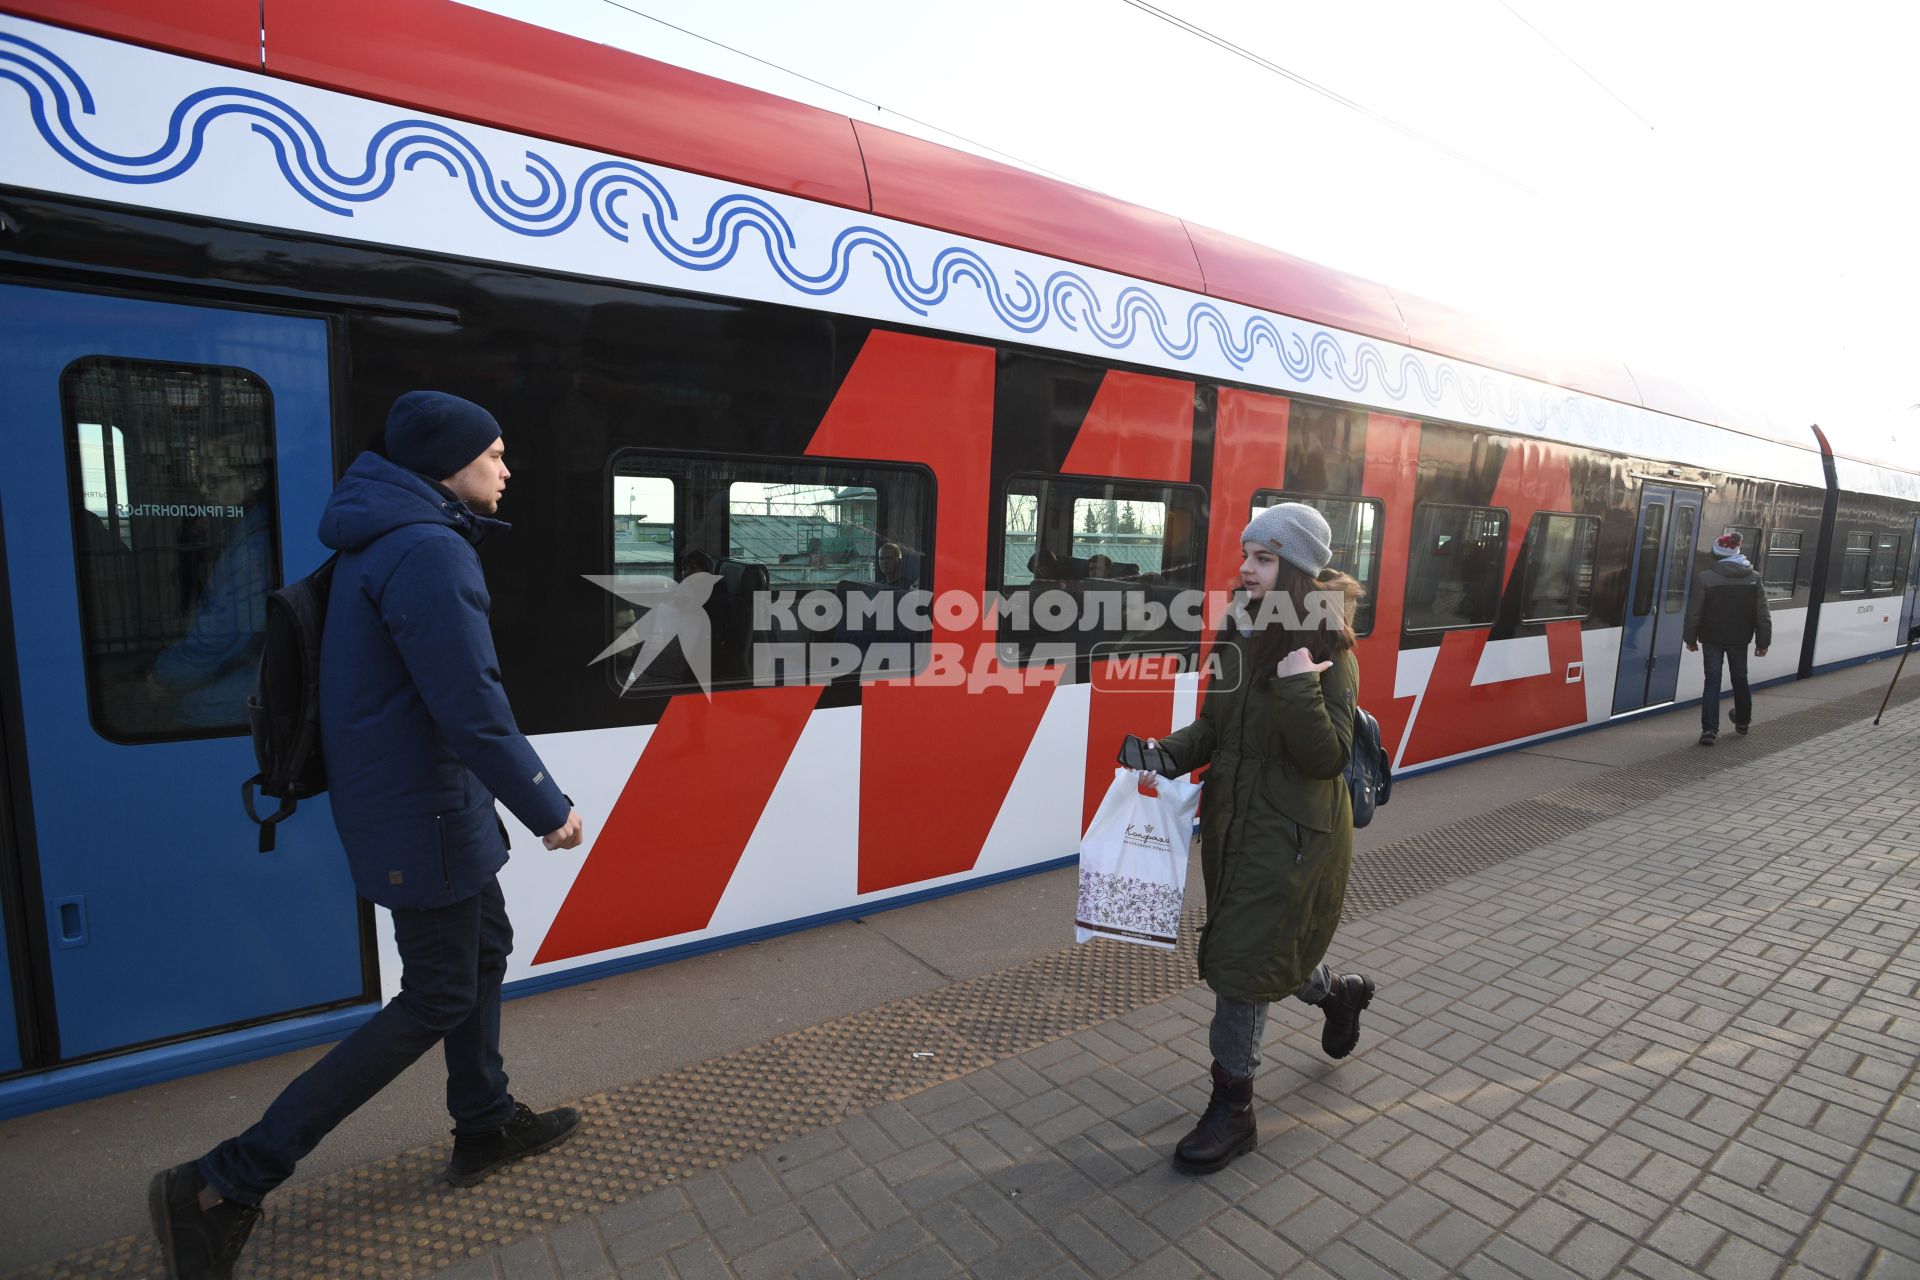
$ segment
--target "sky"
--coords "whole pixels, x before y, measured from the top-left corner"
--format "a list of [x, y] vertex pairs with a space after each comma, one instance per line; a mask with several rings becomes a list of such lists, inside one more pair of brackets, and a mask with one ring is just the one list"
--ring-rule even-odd
[[[1224, 0], [972, 0], [941, 5], [875, 0], [469, 0], [481, 7], [1069, 180], [1495, 320], [1557, 349], [1610, 356], [1720, 397], [1763, 407], [1779, 426], [1819, 422], [1844, 451], [1920, 464], [1920, 81], [1905, 64], [1920, 41], [1920, 7], [1842, 1], [1825, 6], [1664, 0], [1375, 0], [1362, 4]], [[1166, 18], [1176, 18], [1252, 55], [1234, 53]]]

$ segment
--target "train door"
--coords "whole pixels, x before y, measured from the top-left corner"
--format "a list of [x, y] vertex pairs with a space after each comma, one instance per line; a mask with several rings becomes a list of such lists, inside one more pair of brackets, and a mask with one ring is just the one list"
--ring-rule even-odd
[[1636, 529], [1635, 548], [1616, 680], [1613, 710], [1616, 714], [1672, 701], [1677, 688], [1685, 610], [1691, 582], [1703, 495], [1700, 491], [1664, 485], [1645, 484]]
[[0, 400], [8, 411], [0, 511], [19, 694], [9, 737], [24, 744], [12, 803], [30, 810], [32, 845], [13, 851], [34, 874], [10, 878], [38, 886], [33, 991], [48, 993], [35, 1067], [364, 997], [360, 913], [324, 804], [313, 803], [281, 828], [276, 852], [262, 855], [240, 804], [240, 783], [253, 771], [244, 704], [261, 630], [263, 592], [323, 558], [314, 533], [331, 481], [328, 327], [318, 319], [0, 285]]
[[1895, 639], [1902, 645], [1907, 644], [1916, 624], [1920, 624], [1920, 518], [1916, 516], [1908, 542], [1908, 579], [1905, 585], [1901, 624]]
[[30, 1003], [16, 995], [15, 984], [29, 973], [23, 962], [28, 931], [24, 927], [24, 887], [19, 879], [21, 864], [16, 854], [15, 816], [8, 740], [8, 706], [17, 699], [17, 686], [9, 679], [12, 669], [4, 548], [4, 536], [0, 534], [0, 1076], [20, 1068], [24, 1061], [26, 1024], [23, 1017]]

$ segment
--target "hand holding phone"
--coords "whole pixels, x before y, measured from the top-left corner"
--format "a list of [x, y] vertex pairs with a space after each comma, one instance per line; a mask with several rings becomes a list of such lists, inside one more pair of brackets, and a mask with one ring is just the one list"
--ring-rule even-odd
[[1159, 746], [1154, 738], [1143, 740], [1134, 735], [1127, 735], [1122, 744], [1118, 756], [1118, 763], [1127, 768], [1139, 770], [1148, 770], [1169, 778], [1177, 777], [1180, 772], [1167, 751]]

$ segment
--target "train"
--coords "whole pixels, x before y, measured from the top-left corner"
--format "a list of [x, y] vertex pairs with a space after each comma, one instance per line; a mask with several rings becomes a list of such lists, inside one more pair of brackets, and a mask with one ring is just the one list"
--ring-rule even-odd
[[1682, 610], [1714, 537], [1738, 529], [1766, 585], [1776, 639], [1752, 669], [1758, 684], [1897, 653], [1914, 625], [1920, 472], [1612, 359], [1556, 354], [1431, 302], [1047, 178], [445, 0], [0, 1], [0, 383], [7, 411], [0, 505], [0, 1114], [18, 1114], [340, 1037], [395, 988], [399, 970], [384, 913], [355, 897], [322, 797], [303, 802], [264, 853], [238, 794], [253, 765], [246, 710], [265, 593], [322, 563], [317, 521], [333, 485], [405, 390], [437, 388], [486, 405], [505, 429], [510, 533], [484, 545], [501, 674], [520, 723], [588, 823], [582, 849], [552, 853], [514, 823], [503, 883], [518, 936], [507, 992], [518, 995], [1065, 864], [1108, 781], [1119, 740], [1184, 724], [1207, 674], [1208, 623], [1182, 622], [1182, 601], [1232, 587], [1241, 527], [1265, 503], [1308, 501], [1329, 517], [1337, 565], [1361, 581], [1361, 694], [1399, 771], [1413, 773], [1699, 699], [1700, 665], [1681, 660]]

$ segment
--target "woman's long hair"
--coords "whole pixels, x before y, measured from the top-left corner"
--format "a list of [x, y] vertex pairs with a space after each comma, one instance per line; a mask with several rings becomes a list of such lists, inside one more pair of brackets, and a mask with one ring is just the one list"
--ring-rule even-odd
[[[1247, 603], [1256, 627], [1246, 642], [1249, 670], [1255, 683], [1270, 682], [1280, 661], [1295, 649], [1306, 648], [1315, 662], [1332, 660], [1336, 655], [1356, 647], [1353, 619], [1359, 601], [1365, 593], [1360, 584], [1349, 575], [1328, 567], [1315, 577], [1287, 561], [1280, 560], [1274, 590], [1291, 598], [1294, 618], [1274, 617], [1261, 627], [1259, 609], [1251, 602]], [[1326, 624], [1324, 611], [1308, 610], [1309, 593], [1326, 592], [1338, 594], [1337, 626]], [[1285, 626], [1286, 621], [1302, 621], [1301, 628]]]

